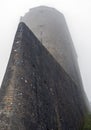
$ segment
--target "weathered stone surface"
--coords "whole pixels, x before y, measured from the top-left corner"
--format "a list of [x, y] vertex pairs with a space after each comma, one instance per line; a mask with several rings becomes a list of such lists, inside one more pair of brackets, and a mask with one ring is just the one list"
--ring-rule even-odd
[[79, 70], [78, 64], [77, 60], [78, 60], [76, 52], [74, 48], [74, 47], [69, 31], [64, 17], [63, 14], [56, 10], [56, 9], [44, 6], [38, 6], [40, 7], [36, 7], [29, 10], [29, 12], [24, 15], [25, 16], [21, 18], [21, 21], [25, 23], [30, 29], [34, 34], [41, 42], [47, 49], [62, 67], [75, 82], [78, 85], [82, 86], [82, 83]]
[[60, 65], [47, 50], [39, 41], [35, 36], [28, 28], [24, 23], [20, 23], [17, 31], [16, 34], [9, 62], [7, 68], [5, 76], [3, 81], [2, 86], [0, 93], [1, 94], [0, 101], [0, 130], [78, 130], [82, 127], [84, 114], [85, 113], [87, 109], [82, 92], [82, 88], [81, 90], [79, 85], [78, 87], [75, 83], [64, 70]]

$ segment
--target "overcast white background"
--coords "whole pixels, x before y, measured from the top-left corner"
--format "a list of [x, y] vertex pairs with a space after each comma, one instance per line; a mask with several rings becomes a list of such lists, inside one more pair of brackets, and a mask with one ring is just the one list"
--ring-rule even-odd
[[71, 34], [72, 39], [78, 55], [78, 60], [82, 78], [83, 82], [84, 88], [89, 99], [91, 102], [91, 0], [50, 0], [0, 0], [0, 86], [5, 72], [5, 71], [8, 61], [10, 54], [11, 49], [18, 24], [21, 16], [23, 16], [30, 8], [35, 7], [40, 5], [44, 5], [56, 8], [58, 10], [63, 13], [66, 19], [69, 30]]

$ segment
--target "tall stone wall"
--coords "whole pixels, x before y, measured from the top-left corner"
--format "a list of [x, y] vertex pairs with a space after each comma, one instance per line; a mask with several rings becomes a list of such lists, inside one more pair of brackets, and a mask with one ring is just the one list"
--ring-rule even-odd
[[36, 37], [29, 29], [24, 23], [20, 23], [17, 31], [11, 53], [10, 59], [8, 64], [6, 73], [3, 81], [2, 86], [0, 93], [3, 92], [1, 96], [0, 105], [0, 130], [80, 130], [83, 124], [84, 114], [85, 113], [87, 109], [82, 92], [82, 89], [79, 89], [80, 86], [77, 86], [77, 85], [66, 72], [61, 66]]
[[56, 10], [57, 9], [47, 7], [45, 6], [39, 6], [41, 7], [37, 7], [32, 9], [31, 8], [29, 12], [25, 14], [25, 16], [21, 18], [21, 21], [25, 23], [36, 36], [52, 55], [57, 61], [64, 69], [75, 82], [77, 84], [81, 86], [82, 86], [82, 83], [79, 70], [77, 59], [77, 55], [75, 50], [74, 47], [69, 31], [64, 17], [63, 14]]

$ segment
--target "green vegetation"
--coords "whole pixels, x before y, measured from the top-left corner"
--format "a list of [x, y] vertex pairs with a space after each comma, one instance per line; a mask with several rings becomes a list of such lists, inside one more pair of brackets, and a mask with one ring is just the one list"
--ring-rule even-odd
[[87, 115], [86, 114], [84, 125], [83, 130], [91, 130], [91, 113]]

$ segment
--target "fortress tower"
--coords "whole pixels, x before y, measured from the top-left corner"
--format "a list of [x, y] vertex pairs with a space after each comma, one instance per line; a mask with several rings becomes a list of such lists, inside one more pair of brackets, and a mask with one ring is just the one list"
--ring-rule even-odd
[[88, 110], [87, 101], [83, 87], [79, 70], [77, 59], [77, 55], [74, 48], [71, 38], [70, 34], [67, 27], [64, 16], [56, 10], [52, 8], [43, 6], [37, 7], [32, 9], [22, 17], [17, 30], [9, 61], [3, 81], [0, 92], [0, 130], [79, 130], [82, 128], [85, 114]]
[[64, 17], [63, 14], [62, 14], [55, 9], [54, 8], [50, 8], [43, 6], [41, 6], [36, 8], [30, 9], [30, 11], [29, 12], [25, 14], [25, 16], [21, 18], [21, 21], [24, 22], [40, 41], [43, 45], [57, 61], [64, 69], [68, 74], [75, 82], [76, 83], [81, 84], [81, 80], [78, 66], [77, 59], [77, 55], [75, 50], [74, 47], [69, 31]]

